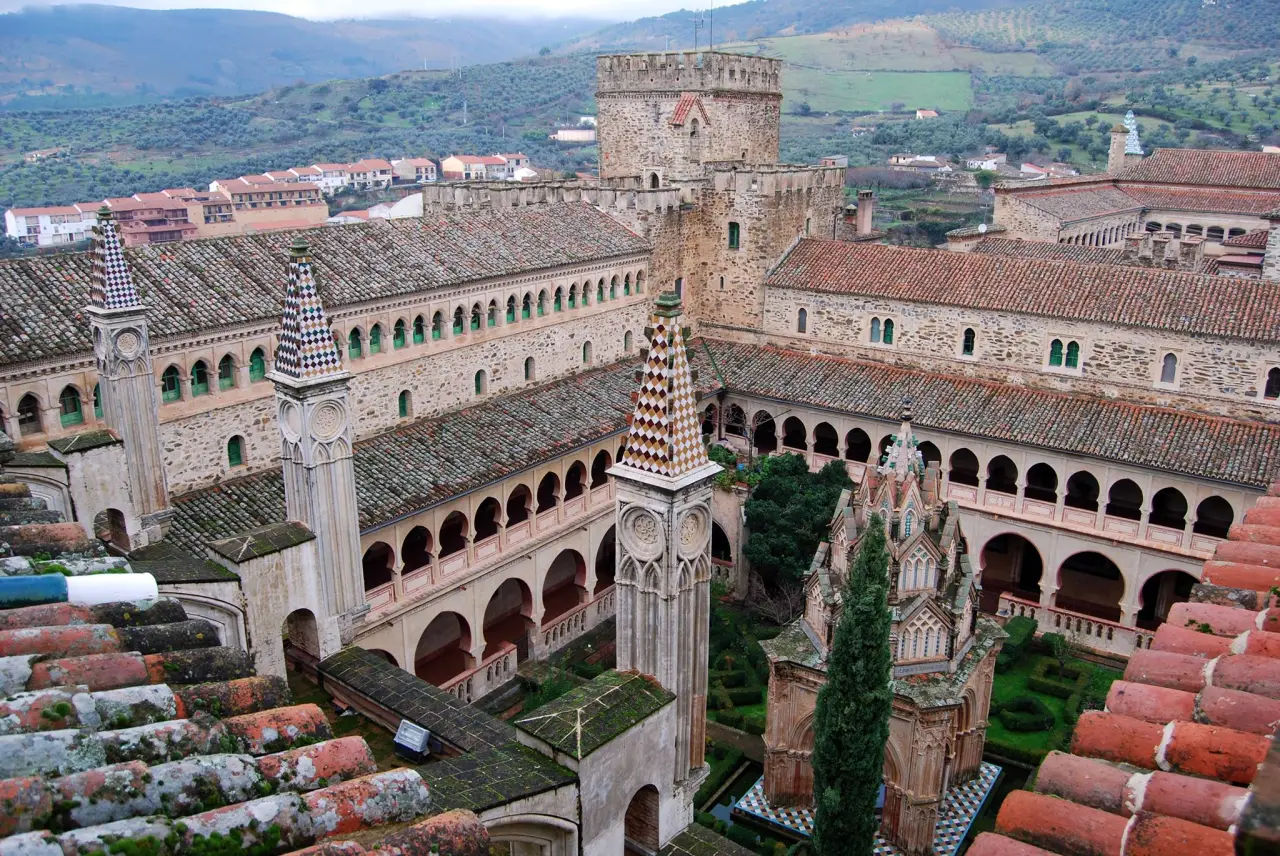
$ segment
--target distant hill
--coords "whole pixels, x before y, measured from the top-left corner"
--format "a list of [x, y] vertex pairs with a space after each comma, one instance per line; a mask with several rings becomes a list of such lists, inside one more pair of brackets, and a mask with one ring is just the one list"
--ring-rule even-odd
[[0, 104], [11, 108], [95, 106], [152, 100], [159, 96], [222, 95], [258, 92], [280, 85], [340, 78], [371, 77], [407, 69], [437, 68], [497, 62], [535, 54], [544, 46], [573, 39], [600, 26], [599, 19], [575, 18], [509, 20], [477, 17], [421, 18], [319, 22], [272, 13], [230, 10], [145, 10], [99, 5], [39, 7], [0, 16]]

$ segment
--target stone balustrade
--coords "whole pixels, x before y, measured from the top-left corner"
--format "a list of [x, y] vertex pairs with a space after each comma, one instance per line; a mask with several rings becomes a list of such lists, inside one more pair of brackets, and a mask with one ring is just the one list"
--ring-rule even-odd
[[1037, 621], [1037, 633], [1057, 633], [1066, 635], [1078, 644], [1097, 652], [1127, 657], [1136, 650], [1150, 648], [1155, 632], [1129, 626], [1054, 606], [1046, 607], [1037, 601], [1017, 596], [1009, 592], [1002, 592], [999, 598], [998, 615], [1003, 618], [1027, 617]]
[[467, 704], [483, 697], [503, 684], [515, 677], [517, 669], [517, 648], [509, 642], [504, 642], [496, 652], [485, 659], [475, 668], [464, 672], [441, 684], [439, 688]]
[[588, 632], [615, 615], [616, 609], [616, 586], [610, 586], [595, 595], [593, 599], [583, 603], [557, 616], [550, 621], [544, 621], [540, 631], [540, 658], [562, 648]]

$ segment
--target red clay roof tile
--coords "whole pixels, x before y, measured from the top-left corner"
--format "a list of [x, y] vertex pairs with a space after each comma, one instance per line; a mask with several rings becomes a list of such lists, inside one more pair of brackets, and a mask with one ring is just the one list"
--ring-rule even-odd
[[1150, 155], [1120, 173], [1121, 181], [1141, 181], [1222, 187], [1242, 187], [1280, 189], [1280, 154], [1221, 150], [1156, 148]]

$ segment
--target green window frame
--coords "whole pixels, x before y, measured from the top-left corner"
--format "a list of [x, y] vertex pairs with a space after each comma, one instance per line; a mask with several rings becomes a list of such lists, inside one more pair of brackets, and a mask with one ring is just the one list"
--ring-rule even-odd
[[93, 396], [93, 405], [95, 417], [101, 420], [104, 415], [101, 392], [100, 383], [94, 385]]
[[553, 302], [553, 312], [560, 312], [563, 308], [563, 292], [561, 288], [557, 288], [554, 293]]
[[396, 321], [393, 327], [393, 349], [400, 349], [405, 347], [407, 343], [406, 336], [406, 328], [404, 320], [401, 319]]
[[444, 319], [441, 312], [436, 312], [433, 317], [431, 336], [432, 340], [438, 340], [442, 338], [444, 326]]
[[487, 327], [497, 327], [497, 306], [496, 301], [491, 300], [487, 312], [486, 321]]
[[527, 357], [524, 363], [524, 381], [530, 381], [534, 380], [535, 374], [535, 362], [533, 357]]
[[233, 358], [229, 355], [225, 355], [219, 362], [218, 371], [218, 386], [219, 390], [224, 391], [235, 387], [235, 367]]
[[603, 279], [597, 286], [596, 299], [596, 303], [598, 304], [604, 301], [605, 297]]
[[736, 250], [740, 248], [740, 224], [732, 221], [728, 223], [728, 249]]
[[178, 369], [174, 366], [169, 366], [162, 374], [161, 380], [162, 398], [163, 402], [172, 402], [182, 399], [181, 378]]
[[205, 395], [209, 393], [209, 377], [207, 367], [203, 361], [198, 361], [192, 366], [191, 375], [191, 389], [193, 397]]
[[84, 420], [83, 408], [79, 393], [73, 386], [66, 386], [59, 397], [60, 409], [60, 422], [63, 428], [83, 424]]
[[628, 273], [624, 278], [624, 296], [629, 296], [631, 293], [631, 277]]
[[1049, 353], [1049, 365], [1052, 367], [1061, 367], [1063, 363], [1063, 342], [1059, 339], [1054, 339], [1051, 343]]
[[377, 354], [381, 352], [381, 344], [382, 336], [380, 324], [374, 324], [370, 331], [369, 340], [369, 350], [370, 354]]
[[256, 382], [264, 380], [266, 375], [266, 363], [264, 350], [257, 348], [251, 353], [249, 361], [249, 376], [251, 382]]
[[976, 340], [976, 331], [972, 328], [966, 328], [963, 333], [962, 346], [962, 355], [967, 356], [973, 356], [975, 352]]
[[228, 465], [231, 467], [243, 466], [244, 461], [243, 438], [237, 435], [230, 438], [227, 444], [227, 453]]
[[1075, 369], [1079, 367], [1080, 348], [1079, 343], [1073, 340], [1068, 343], [1066, 348], [1065, 367]]
[[507, 301], [505, 317], [508, 323], [514, 323], [516, 320], [516, 305], [515, 296], [510, 296]]
[[582, 347], [582, 360], [583, 364], [590, 364], [592, 357], [592, 346], [591, 342], [585, 342]]
[[537, 315], [542, 318], [545, 315], [546, 305], [546, 294], [545, 290], [539, 293], [537, 307]]
[[568, 298], [568, 308], [573, 309], [577, 308], [577, 285], [575, 284], [571, 286]]
[[487, 386], [487, 377], [484, 370], [478, 370], [474, 376], [474, 386], [476, 395], [481, 395], [485, 393]]
[[358, 327], [350, 332], [348, 339], [348, 355], [350, 359], [357, 359], [361, 357], [363, 353], [363, 349], [362, 338]]
[[530, 319], [532, 312], [532, 296], [527, 292], [523, 299], [521, 307], [521, 320]]
[[885, 319], [883, 323], [883, 335], [882, 340], [883, 344], [889, 345], [893, 344], [894, 334], [894, 323], [892, 319]]
[[398, 401], [398, 413], [400, 418], [407, 418], [409, 415], [409, 406], [410, 402], [409, 397], [409, 392], [406, 390], [399, 392]]
[[455, 311], [453, 321], [452, 330], [455, 335], [459, 335], [464, 332], [465, 324], [465, 318], [463, 309], [459, 306]]
[[421, 316], [417, 316], [414, 322], [412, 338], [414, 344], [421, 344], [426, 340], [425, 319]]
[[476, 304], [472, 307], [469, 330], [475, 331], [480, 329], [482, 325], [480, 304]]

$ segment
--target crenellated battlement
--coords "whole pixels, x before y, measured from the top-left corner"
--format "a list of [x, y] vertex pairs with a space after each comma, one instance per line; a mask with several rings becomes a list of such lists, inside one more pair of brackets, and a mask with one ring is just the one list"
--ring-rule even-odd
[[845, 181], [845, 169], [841, 167], [820, 167], [805, 165], [773, 164], [756, 166], [745, 169], [741, 167], [717, 166], [711, 174], [711, 186], [717, 191], [732, 191], [739, 194], [770, 195], [804, 191], [819, 188], [841, 188]]
[[597, 57], [597, 94], [611, 93], [721, 91], [750, 93], [781, 96], [780, 75], [782, 60], [715, 51], [684, 51], [678, 52], [604, 55]]
[[566, 181], [531, 182], [474, 181], [441, 183], [425, 186], [422, 191], [424, 217], [431, 212], [469, 210], [502, 210], [544, 204], [586, 202], [608, 212], [638, 211], [643, 212], [661, 212], [677, 208], [683, 203], [693, 201], [692, 189], [667, 186], [655, 189], [592, 182]]

